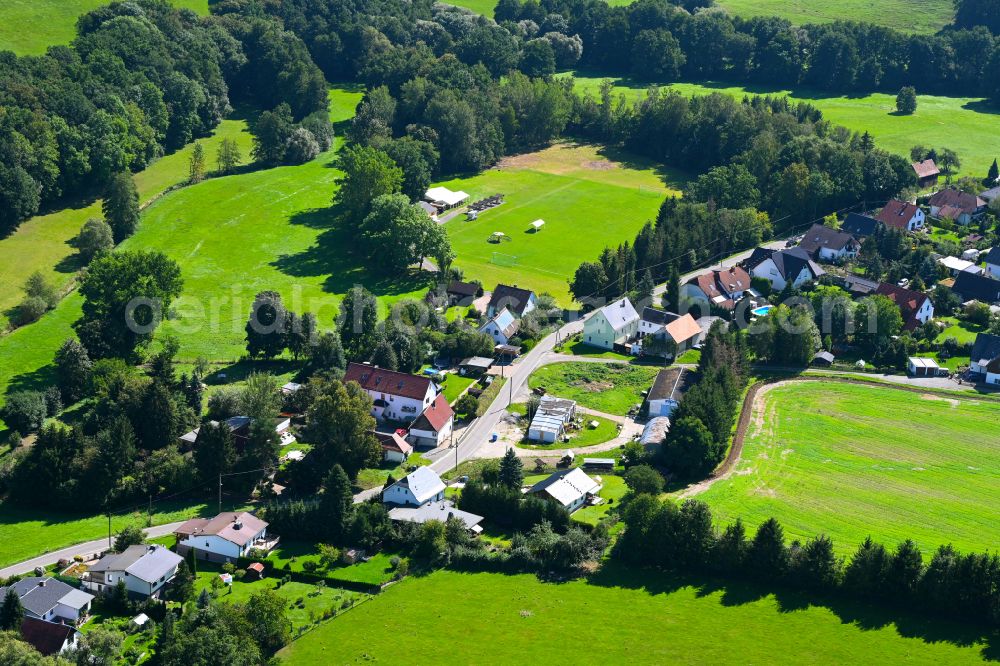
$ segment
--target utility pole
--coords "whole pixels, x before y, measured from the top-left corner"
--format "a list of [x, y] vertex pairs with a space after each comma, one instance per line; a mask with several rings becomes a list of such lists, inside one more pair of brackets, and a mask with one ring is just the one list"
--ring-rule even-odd
[[219, 476], [218, 491], [218, 512], [222, 514], [222, 475], [220, 472]]
[[111, 524], [112, 516], [110, 512], [106, 515], [108, 515], [108, 545], [109, 549], [112, 548], [112, 522]]

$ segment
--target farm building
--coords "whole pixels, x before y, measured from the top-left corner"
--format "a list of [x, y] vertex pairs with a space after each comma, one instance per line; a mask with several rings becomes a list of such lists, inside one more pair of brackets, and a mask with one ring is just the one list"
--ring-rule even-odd
[[651, 388], [647, 394], [645, 404], [649, 417], [670, 417], [678, 405], [683, 394], [688, 388], [691, 374], [683, 368], [672, 367], [660, 370], [657, 375]]
[[529, 425], [527, 433], [527, 439], [547, 443], [553, 443], [559, 440], [565, 432], [565, 427], [576, 415], [576, 403], [571, 400], [545, 395], [541, 399]]
[[532, 486], [526, 493], [545, 498], [562, 506], [571, 513], [583, 506], [591, 496], [595, 496], [601, 489], [601, 484], [586, 474], [580, 467], [558, 471]]
[[670, 427], [670, 419], [664, 416], [658, 416], [649, 420], [645, 426], [639, 440], [642, 445], [647, 447], [659, 444], [663, 442]]
[[915, 231], [924, 227], [925, 219], [925, 214], [916, 204], [893, 199], [888, 201], [879, 213], [877, 219], [887, 227], [903, 231]]
[[608, 471], [613, 471], [615, 464], [615, 458], [585, 458], [583, 461], [583, 467], [589, 469], [594, 469]]
[[628, 298], [622, 298], [598, 310], [585, 320], [582, 339], [586, 344], [596, 347], [611, 350], [617, 346], [623, 348], [626, 342], [634, 337], [638, 332], [640, 317]]
[[460, 520], [470, 532], [477, 534], [483, 531], [480, 525], [484, 518], [478, 515], [458, 509], [449, 501], [444, 500], [427, 503], [416, 507], [402, 506], [389, 509], [389, 518], [396, 522], [407, 522], [421, 524], [434, 520], [444, 522], [452, 518]]
[[928, 159], [918, 162], [913, 162], [911, 165], [917, 178], [919, 187], [924, 188], [933, 186], [937, 184], [940, 172], [933, 159]]
[[798, 246], [804, 250], [815, 260], [825, 262], [836, 262], [855, 258], [860, 250], [860, 243], [850, 234], [842, 232], [820, 224], [814, 224], [804, 235]]
[[910, 357], [908, 360], [908, 374], [913, 377], [933, 377], [938, 375], [940, 370], [939, 366], [935, 360], [930, 358]]
[[183, 556], [192, 551], [197, 558], [215, 562], [232, 562], [247, 555], [250, 550], [256, 549], [268, 552], [278, 545], [279, 538], [267, 534], [268, 523], [249, 512], [235, 513], [226, 511], [210, 519], [196, 518], [185, 522], [174, 531], [177, 542], [176, 550], [178, 554]]
[[417, 469], [384, 490], [382, 494], [383, 503], [404, 506], [421, 506], [430, 502], [436, 502], [444, 499], [445, 485], [437, 473], [428, 467], [418, 467]]

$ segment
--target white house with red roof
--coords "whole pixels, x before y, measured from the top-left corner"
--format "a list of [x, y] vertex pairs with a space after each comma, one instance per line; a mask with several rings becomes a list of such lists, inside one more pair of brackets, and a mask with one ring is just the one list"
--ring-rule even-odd
[[393, 462], [400, 463], [405, 462], [408, 457], [412, 452], [413, 448], [405, 439], [407, 432], [403, 428], [390, 433], [376, 432], [374, 433], [380, 444], [383, 452], [383, 460], [387, 462]]
[[925, 219], [925, 213], [915, 204], [894, 199], [888, 201], [876, 217], [876, 219], [884, 223], [886, 227], [898, 229], [902, 231], [915, 231], [924, 227]]
[[929, 296], [922, 292], [907, 289], [886, 283], [881, 283], [875, 293], [889, 298], [900, 309], [906, 330], [913, 330], [933, 318], [934, 312], [934, 306]]
[[344, 382], [354, 381], [359, 384], [373, 400], [372, 415], [378, 420], [387, 420], [408, 423], [418, 417], [437, 397], [437, 390], [430, 378], [376, 367], [368, 364], [350, 363], [344, 375]]
[[452, 433], [454, 424], [454, 413], [443, 394], [439, 394], [431, 403], [411, 424], [409, 430], [408, 440], [414, 447], [428, 447], [435, 448], [445, 443]]
[[278, 542], [278, 538], [267, 534], [268, 523], [258, 518], [250, 512], [224, 512], [210, 519], [196, 518], [184, 523], [174, 531], [177, 542], [176, 552], [182, 556], [193, 550], [196, 558], [217, 562], [231, 562], [246, 555], [253, 549], [268, 551], [274, 548]]

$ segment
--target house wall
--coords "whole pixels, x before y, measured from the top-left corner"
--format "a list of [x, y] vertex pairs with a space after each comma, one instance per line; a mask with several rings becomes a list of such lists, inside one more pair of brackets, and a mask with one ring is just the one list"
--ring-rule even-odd
[[401, 452], [394, 450], [383, 450], [383, 457], [384, 461], [401, 463], [405, 461], [408, 457]]
[[987, 384], [996, 385], [1000, 385], [1000, 374], [996, 373], [987, 373], [985, 381]]
[[54, 618], [64, 618], [75, 622], [79, 620], [82, 615], [85, 615], [89, 612], [90, 604], [79, 610], [72, 608], [61, 603], [57, 603], [53, 610], [44, 619], [52, 620]]
[[528, 439], [545, 443], [553, 443], [558, 439], [558, 434], [550, 431], [545, 431], [538, 429], [533, 429], [529, 427], [528, 434]]
[[754, 277], [766, 279], [770, 282], [773, 290], [779, 291], [785, 288], [787, 283], [777, 269], [772, 259], [768, 259], [752, 269], [751, 274]]
[[606, 349], [612, 349], [614, 345], [615, 333], [603, 313], [599, 312], [585, 320], [582, 341], [589, 345]]
[[509, 343], [509, 339], [500, 329], [495, 323], [490, 323], [480, 329], [480, 332], [485, 333], [491, 336], [497, 344], [505, 345]]
[[413, 446], [425, 446], [436, 447], [445, 442], [452, 432], [454, 419], [452, 418], [444, 425], [440, 431], [410, 429], [407, 439]]
[[[383, 502], [406, 506], [422, 506], [423, 503], [418, 503], [415, 497], [409, 489], [397, 484], [390, 487], [383, 492]], [[425, 503], [439, 501], [444, 499], [444, 491], [442, 491], [430, 498]]]
[[988, 263], [987, 262], [985, 271], [988, 276], [996, 279], [1000, 280], [1000, 265], [996, 264]]
[[931, 300], [928, 297], [914, 316], [922, 324], [933, 318], [934, 310]]
[[246, 554], [249, 550], [253, 542], [266, 536], [266, 527], [252, 539], [246, 547], [241, 547], [216, 535], [203, 535], [193, 536], [179, 541], [177, 547], [178, 554], [183, 556], [190, 550], [194, 550], [197, 558], [216, 562], [234, 560]]
[[382, 391], [368, 390], [367, 392], [373, 400], [385, 400], [388, 404], [383, 408], [373, 406], [371, 414], [377, 418], [408, 422], [414, 420], [436, 396], [433, 385], [429, 385], [425, 396], [421, 399], [415, 399], [396, 395]]

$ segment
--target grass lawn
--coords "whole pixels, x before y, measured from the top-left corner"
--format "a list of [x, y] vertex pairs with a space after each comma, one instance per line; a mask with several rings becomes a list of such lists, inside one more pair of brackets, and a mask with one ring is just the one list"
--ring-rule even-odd
[[[780, 600], [753, 586], [695, 586], [654, 572], [605, 569], [588, 582], [545, 583], [530, 575], [472, 574], [443, 570], [393, 586], [373, 600], [301, 637], [278, 654], [287, 666], [368, 662], [388, 663], [399, 660], [401, 638], [422, 663], [512, 663], [530, 655], [530, 662], [543, 664], [616, 663], [645, 664], [692, 663], [907, 663], [936, 664], [980, 663], [988, 645], [958, 624], [905, 617], [899, 626], [877, 613], [855, 605], [841, 604], [836, 610], [812, 606], [795, 596], [783, 594]], [[392, 617], [423, 618], [400, 631]], [[583, 622], [591, 623], [586, 641], [581, 632]]]
[[[4, 0], [0, 5], [0, 51], [10, 50], [20, 55], [35, 55], [43, 53], [51, 45], [67, 44], [76, 36], [75, 29], [77, 18], [82, 14], [108, 3], [104, 0]], [[201, 14], [209, 14], [209, 0], [169, 0], [174, 6], [192, 9]]]
[[[507, 202], [481, 214], [476, 221], [468, 221], [462, 213], [445, 223], [457, 260], [467, 276], [479, 278], [489, 290], [498, 282], [517, 284], [554, 295], [562, 305], [569, 305], [568, 281], [583, 260], [595, 260], [605, 246], [614, 246], [636, 234], [645, 222], [653, 219], [666, 194], [679, 189], [685, 179], [681, 173], [658, 170], [652, 162], [596, 146], [562, 143], [541, 151], [505, 159], [500, 166], [469, 178], [462, 178], [440, 183], [448, 188], [468, 192], [473, 201], [502, 192]], [[495, 244], [487, 241], [494, 231], [503, 231], [510, 240]], [[543, 218], [546, 227], [534, 234], [530, 222]]]
[[954, 317], [942, 317], [935, 319], [940, 323], [946, 323], [947, 327], [943, 329], [934, 342], [941, 344], [948, 338], [955, 338], [960, 344], [973, 343], [979, 333], [987, 331], [986, 327], [978, 326], [965, 321], [961, 321]]
[[764, 418], [752, 420], [741, 460], [731, 478], [718, 482], [698, 497], [710, 504], [720, 526], [740, 516], [751, 529], [773, 515], [783, 524], [787, 538], [807, 539], [819, 533], [829, 534], [840, 554], [850, 553], [869, 535], [891, 547], [906, 538], [912, 538], [927, 556], [941, 544], [951, 543], [961, 551], [995, 549], [1000, 535], [1000, 411], [1000, 404], [917, 394], [886, 388], [810, 381], [773, 388], [765, 397]]
[[632, 406], [643, 402], [643, 392], [649, 389], [659, 369], [655, 367], [581, 362], [567, 362], [548, 365], [537, 370], [529, 378], [529, 388], [543, 387], [548, 393], [561, 397], [572, 399], [585, 407], [610, 414], [625, 415]]
[[[74, 544], [106, 537], [108, 532], [107, 515], [87, 515], [68, 513], [61, 513], [47, 509], [32, 510], [7, 503], [0, 503], [0, 533], [4, 534], [0, 542], [0, 566], [5, 566]], [[151, 522], [147, 522], [148, 515], [144, 509], [129, 513], [115, 515], [112, 520], [112, 531], [116, 534], [127, 525], [138, 524], [144, 527], [148, 524], [156, 525], [180, 521], [199, 516], [215, 516], [219, 510], [216, 502], [193, 498], [185, 501], [171, 500], [155, 504]], [[224, 509], [235, 510], [248, 508], [242, 503], [234, 503], [224, 497]]]
[[476, 382], [476, 378], [463, 376], [456, 373], [445, 373], [445, 379], [441, 385], [443, 395], [449, 404], [453, 404], [466, 390], [470, 386]]
[[624, 496], [629, 492], [623, 477], [607, 474], [602, 474], [601, 479], [603, 487], [598, 495], [606, 501], [598, 505], [583, 507], [572, 514], [572, 520], [592, 526], [596, 526], [605, 515], [619, 504]]
[[[541, 444], [525, 440], [516, 445], [520, 448], [539, 450], [559, 450], [569, 448], [579, 448], [597, 445], [614, 439], [618, 434], [618, 423], [603, 417], [580, 413], [579, 415], [584, 421], [583, 427], [576, 431], [569, 431], [569, 442], [558, 441], [551, 444]], [[526, 406], [522, 404], [518, 408], [508, 410], [524, 414]], [[589, 427], [590, 421], [596, 421], [599, 425], [595, 428]], [[526, 429], [529, 421], [523, 420]]]
[[[339, 566], [329, 570], [321, 569], [316, 573], [337, 579], [361, 583], [380, 584], [390, 581], [393, 576], [391, 561], [392, 553], [376, 553], [367, 561], [351, 565]], [[314, 545], [293, 541], [283, 542], [269, 554], [268, 559], [273, 561], [276, 575], [287, 566], [293, 571], [303, 572], [303, 562], [312, 561], [319, 563], [320, 559]]]
[[[962, 160], [962, 173], [982, 177], [1000, 151], [1000, 134], [995, 131], [1000, 110], [980, 98], [919, 95], [917, 112], [911, 116], [894, 116], [895, 94], [877, 93], [861, 96], [836, 96], [827, 92], [802, 89], [775, 88], [764, 86], [733, 86], [728, 82], [675, 83], [663, 86], [689, 96], [719, 92], [740, 98], [748, 94], [785, 95], [796, 101], [808, 102], [821, 110], [825, 119], [858, 132], [869, 131], [881, 148], [906, 156], [915, 144], [949, 147], [956, 151]], [[614, 80], [617, 91], [633, 100], [644, 96], [649, 83], [620, 78]], [[576, 73], [577, 89], [591, 90], [596, 98], [602, 77]]]
[[558, 353], [597, 358], [617, 359], [627, 362], [635, 360], [635, 356], [624, 354], [590, 345], [581, 341], [576, 337], [571, 343], [557, 349]]
[[675, 362], [678, 364], [698, 364], [700, 361], [701, 349], [689, 349], [678, 357]]
[[847, 0], [834, 4], [817, 0], [720, 0], [718, 4], [733, 15], [742, 17], [763, 16], [777, 16], [788, 20], [796, 25], [828, 23], [839, 20], [863, 21], [907, 32], [927, 34], [933, 34], [950, 23], [954, 16], [953, 5], [947, 0]]
[[[398, 480], [407, 474], [407, 469], [411, 466], [423, 466], [431, 463], [418, 453], [413, 453], [408, 457], [406, 462], [398, 465], [392, 462], [384, 463], [379, 467], [363, 469], [359, 473], [355, 485], [362, 490], [383, 486], [387, 479], [391, 475]], [[288, 448], [303, 448], [299, 443]]]

